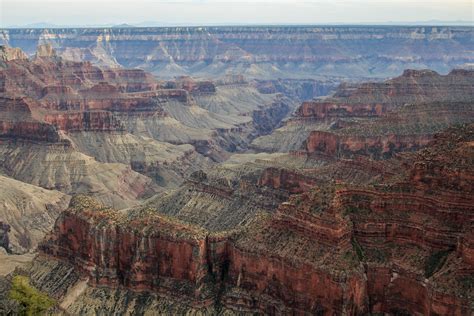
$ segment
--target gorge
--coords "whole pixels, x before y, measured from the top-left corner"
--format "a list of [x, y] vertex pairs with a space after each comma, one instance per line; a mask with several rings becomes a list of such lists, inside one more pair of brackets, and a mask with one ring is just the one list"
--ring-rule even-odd
[[0, 265], [9, 271], [0, 277], [0, 314], [19, 314], [23, 306], [9, 296], [15, 276], [26, 276], [32, 286], [55, 301], [47, 312], [54, 315], [150, 315], [163, 314], [236, 315], [471, 315], [474, 309], [474, 81], [472, 46], [472, 27], [358, 26], [238, 26], [226, 27], [1, 29], [0, 36], [0, 152]]

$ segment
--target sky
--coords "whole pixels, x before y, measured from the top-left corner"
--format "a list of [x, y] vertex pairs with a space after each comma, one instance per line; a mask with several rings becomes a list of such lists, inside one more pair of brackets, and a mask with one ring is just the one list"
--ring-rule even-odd
[[359, 24], [408, 23], [430, 21], [457, 21], [472, 22], [474, 14], [473, 0], [275, 0], [175, 0], [58, 0], [0, 0], [0, 27], [25, 26], [38, 23], [46, 23], [61, 26], [89, 26], [127, 24], [136, 25], [154, 24], [165, 25], [203, 25], [264, 24]]

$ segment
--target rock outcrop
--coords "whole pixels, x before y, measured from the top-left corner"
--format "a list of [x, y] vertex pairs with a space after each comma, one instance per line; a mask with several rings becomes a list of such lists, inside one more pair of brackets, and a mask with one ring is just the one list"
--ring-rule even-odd
[[[363, 310], [365, 285], [360, 271], [349, 277], [334, 276], [304, 262], [293, 263], [293, 259], [282, 255], [272, 258], [264, 255], [272, 249], [261, 249], [255, 252], [246, 247], [252, 234], [232, 237], [209, 235], [203, 229], [194, 228], [158, 215], [152, 211], [144, 210], [128, 219], [117, 212], [103, 207], [84, 197], [73, 198], [69, 209], [60, 215], [53, 233], [41, 247], [42, 251], [49, 255], [68, 260], [89, 277], [91, 284], [114, 286], [123, 285], [133, 290], [147, 290], [184, 296], [192, 302], [190, 307], [201, 308], [215, 304], [216, 295], [222, 295], [221, 302], [226, 308], [273, 313], [295, 311], [355, 312]], [[284, 217], [273, 224], [250, 228], [258, 234], [278, 233]], [[342, 247], [347, 248], [351, 243], [345, 236]], [[344, 284], [353, 284], [355, 288], [345, 289]], [[230, 286], [231, 290], [222, 293], [223, 289]], [[76, 231], [73, 237], [69, 234], [70, 230]], [[251, 297], [261, 297], [257, 302]], [[326, 288], [316, 285], [327, 284]], [[295, 226], [294, 231], [302, 230]], [[279, 301], [277, 306], [273, 300]]]
[[277, 80], [256, 80], [255, 85], [258, 90], [262, 93], [281, 93], [295, 100], [303, 101], [310, 100], [317, 97], [329, 95], [333, 90], [337, 88], [339, 82], [336, 78], [332, 80], [328, 79], [324, 80], [306, 79], [279, 79]]
[[4, 62], [7, 62], [12, 60], [21, 59], [28, 59], [28, 56], [19, 48], [13, 48], [6, 46], [0, 46], [0, 60]]
[[315, 131], [310, 133], [304, 145], [306, 146], [305, 151], [310, 154], [316, 152], [331, 156], [350, 157], [354, 155], [366, 155], [378, 159], [392, 157], [396, 152], [405, 151], [413, 151], [427, 145], [432, 139], [432, 135], [399, 135], [393, 134], [378, 136], [354, 136], [344, 135], [340, 136], [334, 133], [321, 131]]
[[474, 112], [472, 105], [474, 81], [473, 70], [456, 69], [444, 76], [430, 70], [406, 70], [401, 76], [382, 82], [355, 84], [341, 84], [332, 97], [303, 102], [292, 117], [270, 135], [260, 137], [253, 141], [252, 147], [259, 150], [272, 151], [286, 151], [303, 150], [311, 154], [316, 151], [326, 155], [345, 157], [352, 157], [356, 155], [368, 155], [377, 159], [390, 157], [397, 152], [421, 148], [437, 133], [454, 124], [471, 123]]
[[55, 58], [57, 57], [56, 52], [52, 46], [51, 44], [43, 44], [38, 46], [37, 51], [35, 55], [36, 58]]
[[10, 250], [10, 246], [9, 237], [10, 227], [8, 224], [1, 222], [0, 225], [0, 247], [4, 248], [5, 251], [9, 251]]
[[296, 116], [306, 119], [325, 120], [323, 119], [332, 120], [339, 117], [343, 118], [352, 117], [374, 117], [381, 116], [385, 110], [383, 104], [341, 104], [337, 102], [332, 103], [330, 102], [303, 102], [296, 112]]

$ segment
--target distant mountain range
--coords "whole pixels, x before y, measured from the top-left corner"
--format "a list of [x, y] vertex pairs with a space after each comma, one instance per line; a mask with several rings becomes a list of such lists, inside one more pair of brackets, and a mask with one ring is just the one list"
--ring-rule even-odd
[[[204, 26], [203, 24], [177, 23], [154, 21], [144, 21], [137, 23], [126, 23], [114, 24], [110, 23], [102, 24], [90, 24], [76, 25], [72, 24], [68, 25], [64, 24], [57, 24], [46, 22], [42, 22], [20, 25], [8, 25], [3, 28], [89, 28], [104, 27], [111, 28], [151, 27], [189, 26]], [[442, 26], [451, 25], [474, 26], [474, 21], [458, 20], [453, 21], [435, 20], [429, 20], [425, 21], [397, 21], [375, 22], [344, 23], [343, 22], [321, 23], [314, 23], [314, 25], [444, 25]], [[217, 26], [221, 25], [230, 26], [236, 25], [240, 26], [251, 25], [258, 25], [258, 23], [210, 23], [205, 26]], [[271, 25], [309, 25], [311, 24], [285, 23], [273, 24]]]

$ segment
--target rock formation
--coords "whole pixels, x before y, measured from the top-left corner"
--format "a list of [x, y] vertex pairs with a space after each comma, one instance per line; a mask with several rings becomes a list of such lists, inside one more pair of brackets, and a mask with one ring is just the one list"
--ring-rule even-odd
[[12, 60], [21, 59], [28, 59], [28, 56], [19, 48], [13, 48], [6, 46], [1, 46], [0, 51], [0, 60], [3, 62], [7, 62]]
[[[91, 290], [97, 285], [115, 288], [123, 286], [129, 290], [159, 293], [165, 297], [179, 296], [189, 310], [211, 311], [218, 313], [225, 311], [256, 312], [273, 314], [300, 313], [340, 314], [389, 313], [468, 315], [472, 308], [472, 223], [474, 214], [472, 197], [473, 183], [473, 127], [472, 123], [440, 134], [424, 149], [365, 167], [367, 173], [374, 175], [371, 180], [357, 186], [336, 178], [331, 182], [320, 182], [321, 177], [330, 171], [324, 165], [303, 176], [266, 170], [260, 179], [254, 179], [261, 188], [268, 187], [296, 192], [274, 212], [259, 212], [247, 223], [233, 224], [234, 229], [215, 230], [203, 217], [193, 223], [192, 217], [186, 216], [176, 219], [176, 214], [163, 215], [163, 205], [155, 202], [123, 213], [105, 207], [87, 197], [74, 197], [68, 210], [61, 214], [53, 231], [41, 246], [43, 255], [39, 262], [51, 262], [59, 258], [65, 267], [72, 264], [79, 273], [88, 277]], [[213, 182], [212, 176], [198, 171], [192, 176], [196, 191], [230, 201], [237, 194], [224, 182]], [[384, 177], [374, 169], [377, 165], [386, 170]], [[179, 199], [173, 198], [173, 205], [180, 205]], [[248, 201], [261, 198], [248, 196]]]
[[[225, 158], [231, 152], [246, 148], [251, 139], [263, 133], [269, 133], [292, 109], [293, 104], [284, 96], [277, 94], [261, 94], [250, 84], [244, 81], [236, 85], [228, 82], [219, 86], [208, 80], [196, 80], [189, 77], [182, 77], [167, 82], [155, 80], [150, 74], [138, 69], [99, 68], [88, 62], [71, 62], [56, 56], [55, 48], [47, 44], [39, 46], [35, 59], [6, 57], [0, 73], [2, 92], [0, 100], [0, 135], [5, 141], [2, 146], [5, 157], [14, 152], [15, 159], [22, 159], [29, 150], [28, 146], [17, 144], [18, 140], [42, 143], [35, 146], [35, 157], [60, 157], [64, 163], [57, 164], [40, 158], [35, 162], [55, 175], [55, 180], [37, 175], [25, 166], [34, 167], [29, 161], [21, 167], [6, 163], [7, 174], [18, 179], [48, 188], [54, 188], [69, 194], [92, 191], [103, 201], [112, 201], [117, 206], [132, 203], [128, 198], [119, 198], [116, 193], [110, 194], [106, 191], [122, 192], [122, 188], [113, 188], [114, 177], [130, 176], [129, 188], [125, 189], [125, 196], [135, 199], [157, 191], [157, 187], [149, 184], [152, 179], [158, 186], [171, 187], [178, 185], [193, 172]], [[69, 170], [71, 163], [86, 167], [81, 173], [103, 169], [99, 174], [114, 175], [110, 178], [89, 182], [83, 178], [59, 173], [59, 165]], [[95, 158], [100, 163], [89, 161], [83, 154]], [[109, 163], [123, 164], [115, 168]], [[4, 48], [5, 53], [13, 51], [9, 48]], [[123, 144], [119, 151], [118, 144]]]
[[43, 44], [38, 46], [37, 51], [35, 55], [36, 58], [53, 58], [57, 57], [56, 52], [51, 45], [52, 44]]
[[10, 227], [9, 225], [2, 222], [0, 225], [0, 245], [5, 251], [9, 251], [10, 247], [9, 238]]
[[45, 234], [51, 230], [53, 224], [60, 212], [66, 208], [69, 200], [68, 196], [57, 191], [48, 190], [21, 182], [4, 176], [0, 176], [0, 185], [2, 189], [0, 196], [0, 205], [2, 205], [0, 212], [0, 229], [4, 233], [0, 233], [0, 245], [10, 252], [17, 253], [22, 253], [36, 248], [37, 244], [43, 239]]
[[1, 29], [0, 43], [14, 47], [18, 46], [31, 55], [35, 53], [37, 44], [51, 44], [63, 58], [79, 61], [88, 60], [100, 65], [113, 66], [121, 65], [128, 68], [139, 67], [164, 78], [186, 75], [205, 77], [220, 77], [228, 73], [241, 74], [253, 78], [265, 79], [286, 78], [322, 78], [326, 76], [343, 77], [388, 77], [397, 75], [409, 67], [428, 68], [443, 72], [473, 62], [469, 45], [472, 30], [468, 27], [450, 26], [415, 26], [411, 27], [393, 26], [294, 26], [236, 27], [201, 27], [58, 29]]
[[[32, 285], [58, 301], [50, 313], [87, 314], [186, 314], [355, 315], [378, 314], [401, 315], [471, 315], [474, 308], [474, 207], [474, 145], [473, 70], [456, 69], [443, 76], [432, 70], [407, 70], [395, 78], [362, 83], [348, 77], [329, 97], [313, 98], [331, 90], [341, 77], [303, 79], [313, 71], [334, 75], [348, 64], [377, 64], [380, 77], [408, 62], [433, 65], [437, 69], [472, 60], [464, 51], [468, 29], [461, 27], [426, 28], [370, 27], [220, 27], [212, 28], [125, 29], [41, 30], [7, 30], [0, 33], [9, 44], [21, 43], [29, 52], [32, 39], [42, 36], [36, 56], [29, 59], [19, 50], [0, 48], [0, 247], [7, 250], [8, 273], [13, 270], [11, 254], [39, 250], [38, 256], [0, 280], [0, 312], [15, 313], [15, 306], [6, 296], [12, 275], [28, 275]], [[172, 79], [159, 80], [143, 70], [117, 68], [121, 65], [137, 66], [163, 75], [180, 74]], [[432, 47], [442, 47], [450, 57], [440, 56]], [[389, 48], [398, 42], [398, 55]], [[188, 73], [206, 75], [199, 80]], [[359, 51], [366, 45], [371, 53]], [[406, 44], [411, 48], [405, 59]], [[133, 50], [124, 49], [132, 42]]]
[[281, 128], [277, 129], [271, 134], [255, 139], [251, 146], [258, 150], [287, 152], [297, 150], [303, 150], [309, 153], [319, 152], [324, 154], [351, 157], [355, 155], [369, 155], [375, 158], [389, 157], [398, 151], [415, 150], [425, 145], [437, 133], [454, 124], [470, 123], [474, 114], [472, 105], [474, 82], [474, 71], [458, 69], [444, 75], [428, 70], [406, 70], [401, 76], [382, 82], [355, 84], [341, 84], [334, 94], [330, 97], [303, 102], [293, 115]]

